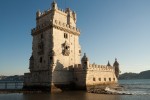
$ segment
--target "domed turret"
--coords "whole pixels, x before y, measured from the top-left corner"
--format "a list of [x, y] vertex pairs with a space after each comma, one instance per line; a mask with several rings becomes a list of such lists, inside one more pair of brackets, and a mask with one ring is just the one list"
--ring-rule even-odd
[[115, 61], [113, 65], [115, 72], [116, 77], [119, 78], [119, 72], [120, 72], [119, 68], [119, 64], [116, 58]]

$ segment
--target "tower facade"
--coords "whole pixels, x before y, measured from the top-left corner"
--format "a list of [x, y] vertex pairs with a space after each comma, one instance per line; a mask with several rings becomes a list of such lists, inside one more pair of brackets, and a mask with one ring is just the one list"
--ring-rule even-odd
[[32, 54], [30, 59], [30, 63], [29, 70], [30, 68], [30, 73], [25, 74], [25, 84], [32, 85], [39, 85], [49, 83], [46, 85], [58, 84], [56, 83], [63, 84], [68, 84], [68, 82], [72, 81], [72, 74], [70, 69], [74, 67], [76, 64], [80, 64], [81, 48], [79, 42], [80, 31], [76, 27], [76, 13], [68, 8], [65, 11], [61, 9], [59, 9], [56, 2], [51, 3], [51, 9], [47, 10], [43, 12], [37, 11], [36, 16], [36, 27], [32, 29], [32, 30], [31, 34], [33, 38], [32, 47]]

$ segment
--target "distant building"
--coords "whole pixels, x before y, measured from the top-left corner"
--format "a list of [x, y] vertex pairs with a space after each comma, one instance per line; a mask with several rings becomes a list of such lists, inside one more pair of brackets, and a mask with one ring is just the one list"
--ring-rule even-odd
[[117, 73], [115, 71], [117, 66], [118, 69], [119, 67], [119, 63], [118, 66], [115, 62], [114, 67], [112, 67], [109, 62], [108, 65], [102, 65], [90, 64], [90, 62], [85, 53], [81, 60], [81, 47], [79, 43], [80, 30], [76, 27], [77, 16], [75, 12], [68, 8], [65, 10], [59, 9], [56, 2], [51, 3], [51, 9], [47, 10], [43, 12], [37, 11], [36, 16], [36, 28], [32, 28], [32, 34], [31, 34], [33, 38], [32, 47], [32, 54], [30, 58], [30, 66], [29, 64], [30, 73], [25, 73], [24, 88], [44, 88], [49, 89], [52, 91], [60, 89], [68, 88], [72, 88], [73, 87], [76, 89], [85, 89], [90, 86], [96, 85], [111, 84], [116, 84], [118, 80], [117, 80], [116, 76], [118, 77]]

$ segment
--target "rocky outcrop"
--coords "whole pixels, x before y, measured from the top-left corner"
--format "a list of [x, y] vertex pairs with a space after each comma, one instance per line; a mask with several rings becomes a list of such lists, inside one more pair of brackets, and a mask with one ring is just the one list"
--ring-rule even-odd
[[101, 86], [89, 87], [87, 91], [87, 92], [92, 93], [101, 94], [105, 94], [118, 95], [132, 95], [123, 91], [125, 89], [121, 86], [115, 85], [111, 85], [107, 86], [109, 85], [103, 85], [105, 86]]

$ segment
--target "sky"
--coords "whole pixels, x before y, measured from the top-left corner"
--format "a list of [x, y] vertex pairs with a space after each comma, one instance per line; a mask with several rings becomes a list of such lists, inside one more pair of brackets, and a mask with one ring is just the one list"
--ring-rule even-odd
[[[91, 64], [92, 63], [106, 65], [109, 60], [112, 66], [116, 57], [120, 65], [120, 69], [122, 73], [127, 72], [133, 72], [138, 73], [145, 70], [150, 70], [150, 25], [150, 0], [57, 0], [58, 7], [64, 9], [67, 7], [69, 7], [77, 13], [77, 27], [81, 29], [80, 42], [82, 49], [82, 56], [85, 52], [89, 58]], [[0, 75], [22, 75], [26, 72], [29, 72], [28, 68], [29, 66], [29, 59], [31, 55], [32, 51], [32, 44], [31, 29], [35, 27], [35, 15], [37, 10], [43, 11], [51, 8], [51, 4], [52, 0], [0, 0]]]

